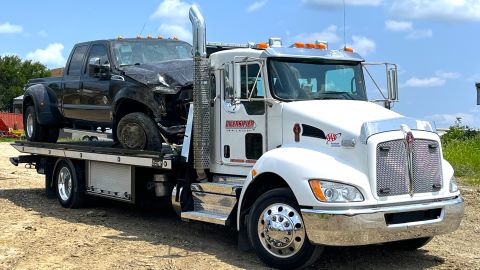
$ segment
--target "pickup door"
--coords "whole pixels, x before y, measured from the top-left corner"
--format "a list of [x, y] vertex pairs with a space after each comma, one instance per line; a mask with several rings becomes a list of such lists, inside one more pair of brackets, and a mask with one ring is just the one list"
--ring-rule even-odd
[[82, 71], [82, 77], [83, 85], [81, 93], [82, 115], [82, 119], [90, 122], [103, 123], [102, 126], [111, 124], [110, 112], [111, 100], [110, 87], [111, 89], [110, 72], [110, 56], [107, 43], [93, 43], [90, 47], [85, 63], [85, 67]]
[[70, 56], [65, 73], [63, 79], [62, 103], [63, 113], [64, 117], [72, 119], [81, 119], [82, 117], [81, 92], [82, 85], [81, 78], [81, 73], [86, 52], [88, 48], [88, 44], [84, 44], [82, 45], [77, 45], [73, 50]]

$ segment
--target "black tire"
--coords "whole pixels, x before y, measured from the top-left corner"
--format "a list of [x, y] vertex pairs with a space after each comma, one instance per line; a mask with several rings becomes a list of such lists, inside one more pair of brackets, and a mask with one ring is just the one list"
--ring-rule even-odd
[[59, 127], [52, 127], [39, 124], [37, 120], [36, 113], [34, 106], [30, 104], [25, 111], [24, 117], [23, 119], [25, 134], [26, 139], [30, 141], [39, 142], [55, 142], [58, 140], [59, 132]]
[[404, 240], [392, 242], [384, 243], [385, 246], [390, 249], [394, 250], [409, 251], [413, 251], [418, 249], [424, 246], [430, 242], [433, 238], [434, 237], [426, 237], [424, 238], [420, 238]]
[[162, 140], [158, 129], [154, 121], [144, 113], [136, 112], [125, 115], [122, 119], [121, 118], [117, 127], [117, 136], [118, 140], [123, 147], [127, 149], [160, 151], [162, 148]]
[[[267, 192], [260, 196], [254, 204], [248, 217], [247, 224], [247, 232], [250, 243], [259, 258], [269, 266], [281, 269], [296, 269], [306, 267], [314, 263], [323, 251], [324, 246], [316, 246], [311, 244], [306, 234], [305, 228], [298, 204], [294, 196], [290, 190], [286, 188], [279, 188]], [[293, 232], [286, 234], [282, 232], [280, 236], [279, 231], [273, 232], [272, 236], [269, 235], [270, 230], [265, 230], [259, 227], [265, 226], [265, 223], [271, 224], [274, 222], [280, 224], [289, 224], [287, 225], [279, 225], [285, 228], [292, 228]], [[272, 239], [275, 237], [279, 237], [286, 243], [281, 243]], [[280, 243], [283, 247], [275, 246]], [[268, 217], [268, 221], [263, 218]]]
[[54, 188], [58, 199], [60, 204], [66, 208], [80, 208], [84, 204], [85, 198], [85, 181], [83, 173], [83, 168], [80, 166], [76, 166], [72, 161], [64, 159], [66, 160], [61, 160], [57, 163], [54, 176]]

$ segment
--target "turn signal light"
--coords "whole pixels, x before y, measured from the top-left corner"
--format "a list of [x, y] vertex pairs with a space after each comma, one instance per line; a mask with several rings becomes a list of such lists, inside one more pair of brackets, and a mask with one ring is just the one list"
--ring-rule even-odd
[[320, 181], [315, 180], [311, 180], [310, 179], [309, 184], [313, 193], [317, 200], [321, 201], [322, 202], [326, 202], [327, 200], [322, 190], [321, 186]]
[[175, 36], [174, 35], [172, 39], [174, 40], [178, 40], [179, 39]]
[[311, 43], [306, 43], [305, 46], [306, 48], [310, 48], [311, 49], [315, 48], [315, 44]]
[[353, 52], [353, 49], [349, 47], [344, 47], [344, 51], [347, 52]]
[[151, 35], [147, 35], [147, 39], [152, 39], [152, 36]]
[[158, 34], [157, 39], [163, 39], [163, 36], [159, 35]]

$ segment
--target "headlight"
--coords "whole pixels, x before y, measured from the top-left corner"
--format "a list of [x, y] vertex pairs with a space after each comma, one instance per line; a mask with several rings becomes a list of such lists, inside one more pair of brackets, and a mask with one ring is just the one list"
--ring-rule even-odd
[[359, 202], [364, 200], [363, 196], [358, 189], [352, 186], [323, 180], [311, 179], [313, 180], [309, 180], [309, 184], [313, 193], [317, 199], [322, 202], [330, 202], [334, 203], [341, 202]]
[[456, 183], [456, 179], [453, 175], [452, 178], [450, 180], [449, 189], [451, 193], [459, 192], [458, 191], [459, 189], [458, 188], [457, 181]]

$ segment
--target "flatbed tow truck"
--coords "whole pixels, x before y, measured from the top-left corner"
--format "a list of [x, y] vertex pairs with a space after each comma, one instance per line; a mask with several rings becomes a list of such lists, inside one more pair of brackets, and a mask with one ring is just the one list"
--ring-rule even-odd
[[[364, 60], [350, 49], [330, 50], [325, 42], [297, 43], [285, 48], [279, 39], [270, 39], [269, 43], [241, 46], [222, 44], [207, 45], [204, 18], [194, 5], [189, 12], [193, 27], [194, 71], [193, 102], [190, 106], [182, 145], [164, 143], [161, 151], [152, 152], [121, 149], [109, 141], [61, 143], [16, 142], [11, 145], [25, 155], [10, 158], [13, 165], [33, 164], [38, 173], [45, 174], [46, 195], [57, 197], [61, 205], [68, 208], [78, 208], [91, 196], [99, 196], [135, 204], [148, 194], [171, 201], [172, 206], [182, 219], [202, 221], [232, 228], [238, 231], [239, 247], [244, 249], [252, 248], [261, 260], [272, 267], [290, 269], [308, 266], [319, 256], [326, 245], [341, 246], [385, 244], [393, 248], [412, 250], [423, 246], [436, 235], [453, 232], [457, 229], [463, 216], [464, 204], [453, 175], [453, 168], [443, 159], [440, 138], [429, 123], [405, 117], [367, 100], [363, 74]], [[398, 100], [396, 65], [387, 64], [388, 103]]]

